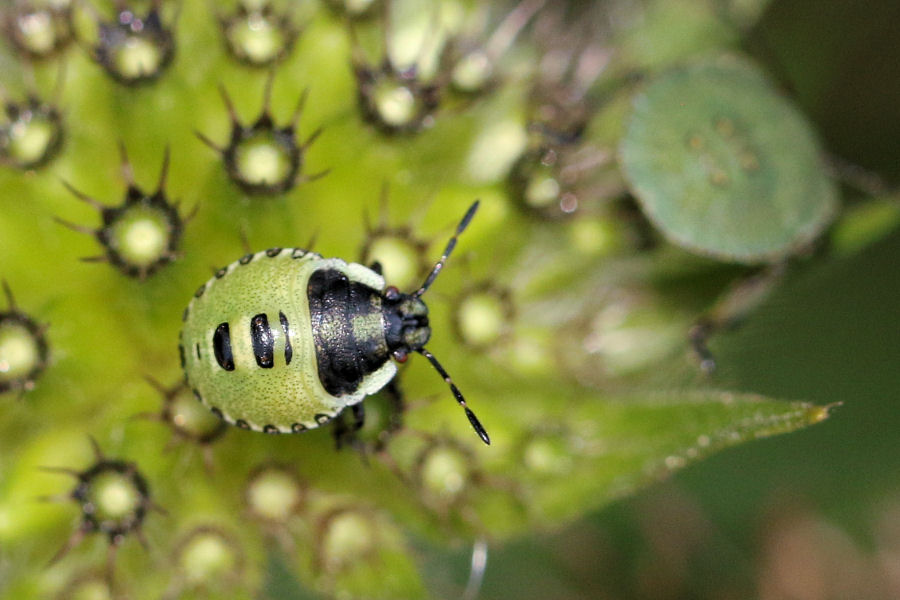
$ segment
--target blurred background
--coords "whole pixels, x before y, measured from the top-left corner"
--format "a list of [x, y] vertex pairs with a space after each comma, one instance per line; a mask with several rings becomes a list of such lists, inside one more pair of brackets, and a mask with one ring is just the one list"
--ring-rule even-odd
[[[616, 503], [560, 533], [510, 545], [491, 554], [483, 598], [733, 599], [754, 598], [786, 600], [900, 598], [900, 237], [896, 232], [859, 255], [791, 278], [742, 328], [719, 337], [720, 379], [728, 387], [818, 403], [843, 402], [830, 420], [811, 429], [726, 450], [627, 500]], [[838, 0], [772, 2], [742, 46], [766, 65], [817, 126], [829, 152], [896, 184], [900, 175], [900, 3], [878, 2], [856, 5]]]

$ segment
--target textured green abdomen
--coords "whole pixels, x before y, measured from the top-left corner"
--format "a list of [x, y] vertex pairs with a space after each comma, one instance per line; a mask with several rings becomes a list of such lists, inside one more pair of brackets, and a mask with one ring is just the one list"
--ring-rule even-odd
[[334, 416], [348, 404], [348, 398], [338, 398], [327, 393], [318, 378], [307, 296], [307, 286], [310, 275], [324, 264], [333, 262], [299, 249], [272, 249], [244, 257], [221, 270], [197, 291], [186, 311], [181, 343], [187, 381], [203, 403], [230, 423], [257, 431], [288, 432], [312, 428]]

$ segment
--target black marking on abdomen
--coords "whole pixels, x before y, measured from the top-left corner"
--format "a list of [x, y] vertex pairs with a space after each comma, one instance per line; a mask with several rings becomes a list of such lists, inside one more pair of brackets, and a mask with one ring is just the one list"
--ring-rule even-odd
[[274, 248], [270, 248], [265, 251], [266, 256], [273, 258], [277, 256], [281, 253], [282, 249], [283, 248], [277, 247], [272, 247]]
[[[388, 349], [383, 332], [381, 298], [379, 291], [359, 282], [352, 281], [338, 269], [321, 269], [314, 272], [309, 279], [307, 293], [320, 382], [329, 394], [339, 397], [357, 390], [364, 377], [376, 371], [389, 359]], [[354, 323], [361, 321], [372, 326], [354, 329]]]
[[275, 426], [271, 424], [268, 424], [263, 427], [263, 432], [269, 434], [279, 434], [280, 430]]
[[247, 254], [242, 257], [238, 261], [240, 265], [246, 265], [250, 263], [253, 259], [254, 258], [254, 254], [250, 253], [252, 254]]
[[205, 282], [203, 285], [202, 285], [195, 291], [194, 296], [196, 298], [201, 298], [205, 291], [207, 286]]
[[231, 345], [229, 326], [227, 322], [223, 322], [217, 326], [213, 336], [213, 349], [216, 360], [220, 367], [227, 371], [233, 371], [235, 367], [234, 362]]
[[200, 349], [200, 345], [199, 343], [195, 343], [195, 352], [198, 360], [202, 359], [201, 358]]
[[292, 423], [291, 428], [292, 432], [297, 433], [299, 433], [307, 430], [306, 426], [300, 423]]
[[268, 323], [267, 315], [263, 313], [254, 316], [250, 322], [250, 331], [253, 350], [257, 364], [262, 368], [272, 368], [274, 365], [274, 345], [275, 341], [273, 333]]
[[289, 323], [286, 316], [283, 312], [279, 312], [279, 319], [284, 334], [285, 344], [284, 350], [285, 362], [286, 366], [290, 364], [292, 357], [292, 349], [289, 331]]

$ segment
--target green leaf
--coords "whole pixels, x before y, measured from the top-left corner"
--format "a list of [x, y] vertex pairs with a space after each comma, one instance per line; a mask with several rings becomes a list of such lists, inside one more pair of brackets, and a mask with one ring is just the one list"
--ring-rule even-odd
[[[547, 387], [547, 382], [504, 382], [504, 386], [485, 384], [477, 390], [480, 398], [490, 398], [490, 406], [477, 405], [494, 440], [490, 452], [478, 452], [475, 470], [483, 468], [486, 475], [475, 496], [486, 531], [494, 536], [506, 537], [541, 528], [558, 526], [581, 516], [617, 498], [635, 493], [638, 489], [719, 450], [756, 439], [790, 432], [823, 421], [832, 409], [803, 402], [788, 402], [752, 394], [710, 390], [606, 394], [565, 385]], [[518, 500], [521, 520], [506, 519], [492, 521], [497, 489], [515, 490], [509, 494]]]

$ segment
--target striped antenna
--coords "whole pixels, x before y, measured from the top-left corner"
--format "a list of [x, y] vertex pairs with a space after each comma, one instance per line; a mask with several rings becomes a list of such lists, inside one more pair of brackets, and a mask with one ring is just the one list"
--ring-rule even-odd
[[[443, 268], [446, 261], [454, 249], [458, 238], [467, 227], [473, 218], [478, 208], [480, 201], [476, 200], [470, 207], [460, 222], [455, 233], [448, 242], [441, 257], [435, 265], [423, 284], [417, 291], [412, 294], [412, 297], [417, 298], [424, 294], [434, 281]], [[432, 362], [435, 362], [432, 357]]]
[[[453, 394], [459, 405], [463, 408], [470, 423], [473, 428], [485, 444], [490, 445], [490, 439], [488, 434], [474, 413], [468, 406], [463, 396], [455, 384], [450, 376], [434, 356], [426, 348], [420, 348], [415, 350], [426, 357], [435, 369], [449, 386]], [[475, 212], [470, 209], [470, 213]]]

